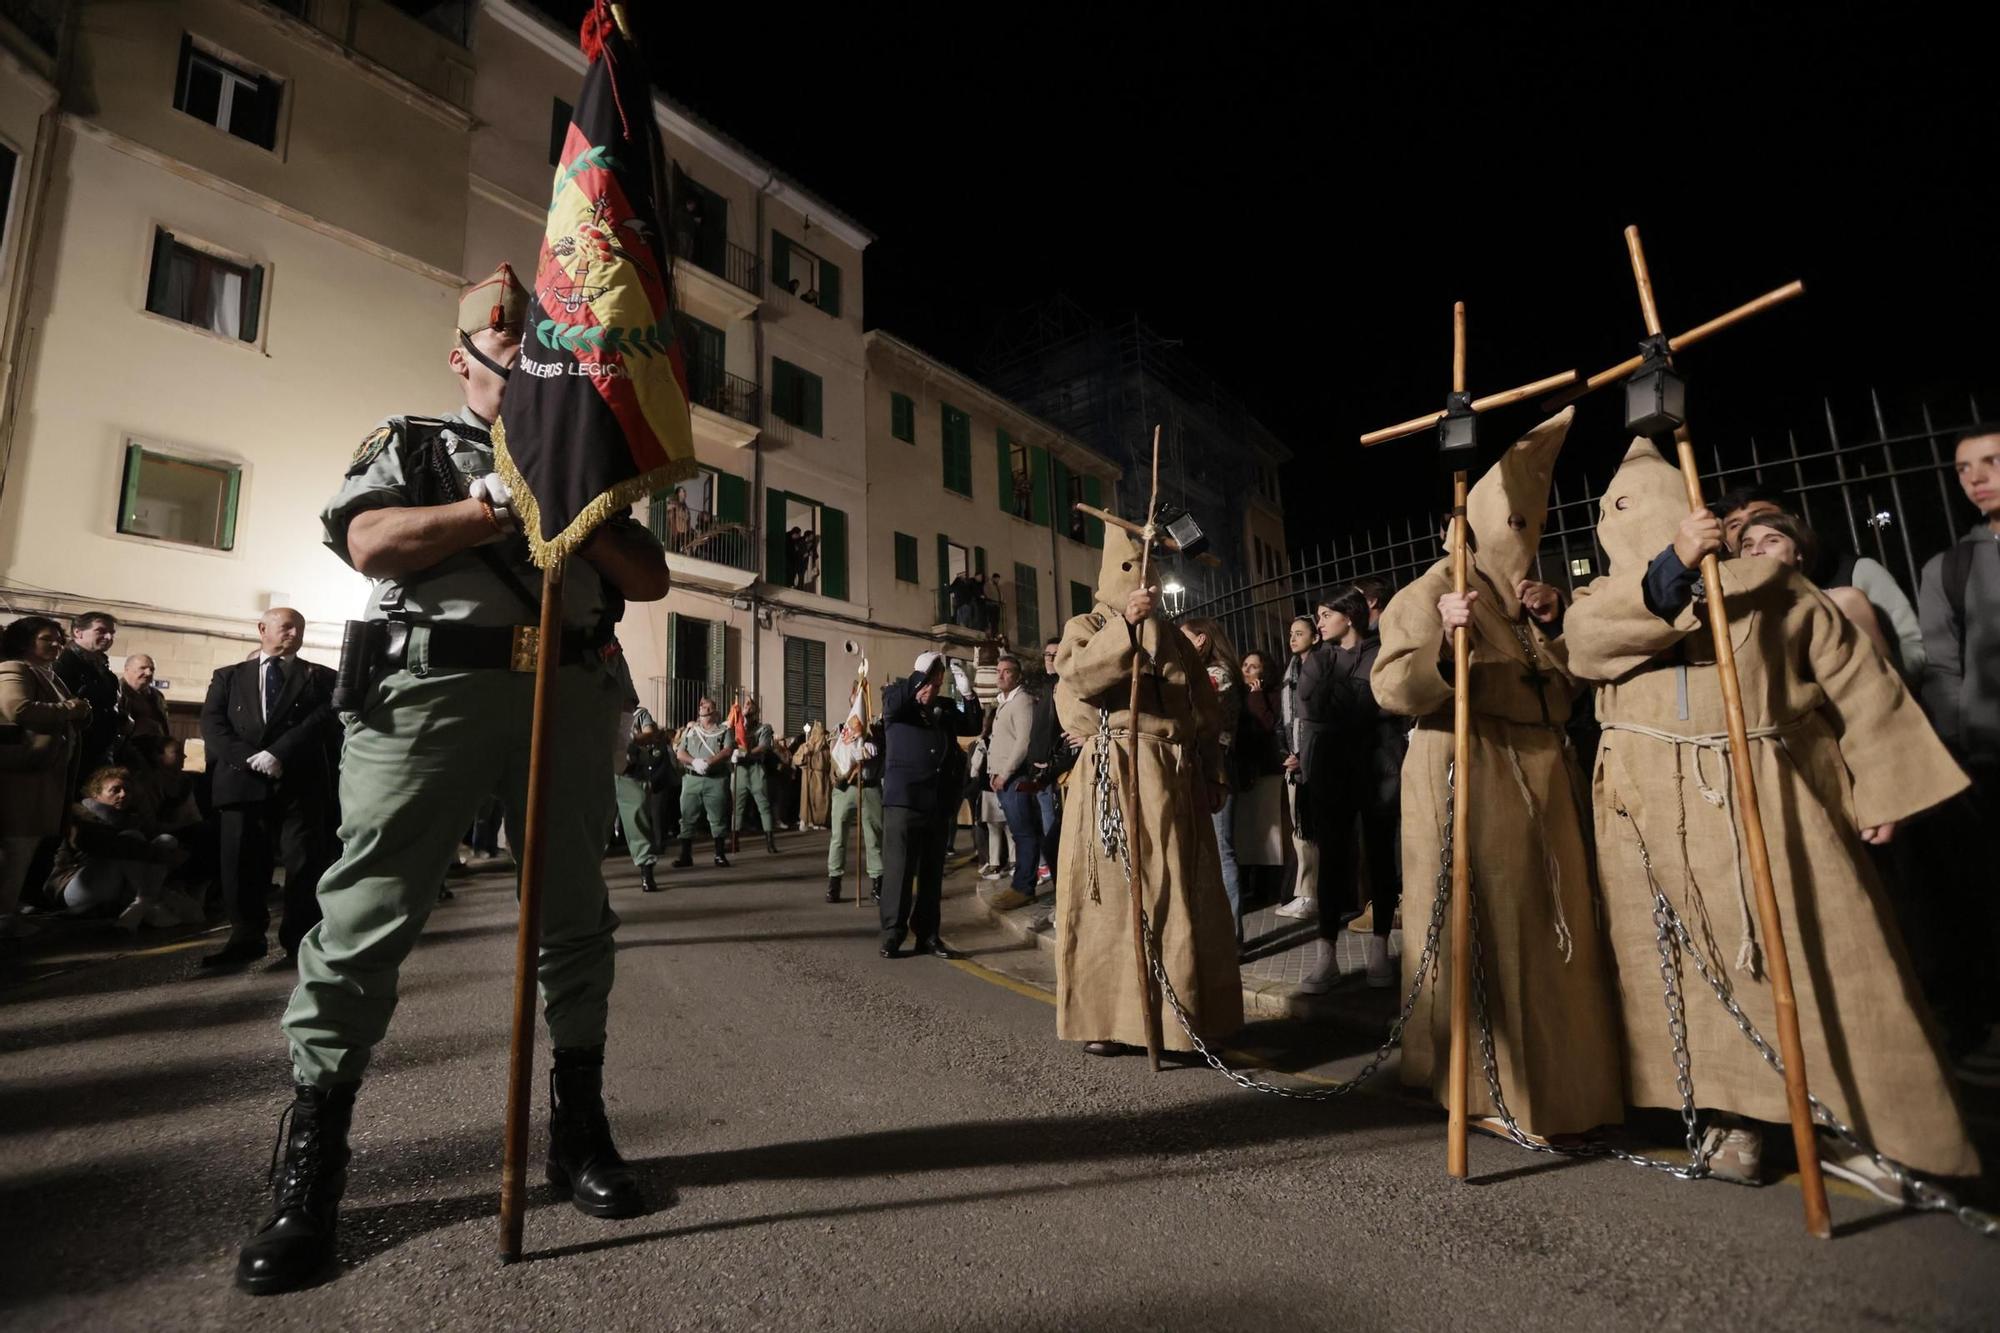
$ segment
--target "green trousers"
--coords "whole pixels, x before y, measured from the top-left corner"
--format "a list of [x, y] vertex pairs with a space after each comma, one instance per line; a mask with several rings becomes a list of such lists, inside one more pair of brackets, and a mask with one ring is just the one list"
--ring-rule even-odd
[[827, 865], [829, 877], [841, 876], [848, 862], [849, 834], [858, 797], [861, 813], [862, 837], [866, 871], [869, 878], [878, 878], [883, 874], [882, 859], [883, 808], [880, 786], [861, 787], [853, 785], [843, 788], [836, 785], [832, 789], [831, 819], [832, 823]]
[[689, 771], [683, 776], [681, 795], [681, 839], [691, 842], [697, 835], [697, 824], [705, 817], [708, 837], [721, 840], [727, 833], [727, 778], [717, 773], [699, 774]]
[[753, 798], [762, 822], [761, 826], [767, 834], [774, 834], [776, 830], [768, 790], [768, 776], [763, 762], [759, 760], [735, 765], [734, 828], [744, 827], [747, 808]]
[[[387, 677], [347, 725], [340, 777], [342, 855], [318, 882], [321, 919], [300, 944], [298, 983], [283, 1019], [298, 1083], [324, 1088], [359, 1080], [397, 1005], [399, 971], [423, 928], [464, 830], [485, 798], [496, 792], [505, 803], [509, 845], [523, 847], [534, 674], [495, 670], [432, 673], [423, 666], [421, 636], [413, 635], [410, 666]], [[562, 667], [555, 682], [558, 734], [548, 801], [539, 980], [551, 1041], [557, 1048], [598, 1046], [604, 1042], [618, 919], [610, 907], [601, 867], [613, 796], [603, 770], [615, 738], [621, 695], [610, 674], [595, 666]], [[505, 1013], [494, 1013], [494, 1033], [504, 1030]]]
[[654, 827], [648, 787], [645, 779], [621, 774], [615, 777], [616, 803], [628, 850], [634, 867], [641, 868], [654, 864], [657, 858], [658, 831]]

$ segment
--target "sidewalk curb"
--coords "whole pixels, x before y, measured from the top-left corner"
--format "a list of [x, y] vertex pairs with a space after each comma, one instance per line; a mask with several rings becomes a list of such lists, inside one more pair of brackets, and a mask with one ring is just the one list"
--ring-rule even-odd
[[[1314, 1018], [1333, 1009], [1322, 997], [1301, 995], [1293, 985], [1281, 981], [1243, 978], [1242, 995], [1246, 1019]], [[972, 881], [973, 897], [982, 912], [992, 921], [1024, 943], [1031, 943], [1046, 953], [1054, 954], [1056, 947], [1054, 931], [1038, 932], [1029, 927], [1027, 908], [1003, 911], [992, 905], [991, 898], [1002, 890], [974, 877]]]

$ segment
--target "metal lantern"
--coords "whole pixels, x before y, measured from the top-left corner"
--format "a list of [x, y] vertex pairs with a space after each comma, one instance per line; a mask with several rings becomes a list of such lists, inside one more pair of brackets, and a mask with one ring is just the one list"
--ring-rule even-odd
[[1207, 538], [1200, 526], [1191, 514], [1175, 506], [1163, 505], [1156, 520], [1181, 556], [1190, 557], [1200, 553], [1206, 547]]
[[1648, 437], [1670, 435], [1686, 422], [1686, 383], [1673, 367], [1666, 336], [1654, 335], [1641, 341], [1642, 365], [1625, 383], [1627, 428], [1632, 434]]
[[1469, 392], [1456, 392], [1449, 395], [1445, 412], [1438, 425], [1439, 447], [1441, 453], [1448, 456], [1470, 456], [1477, 448], [1477, 417], [1471, 406], [1472, 399]]

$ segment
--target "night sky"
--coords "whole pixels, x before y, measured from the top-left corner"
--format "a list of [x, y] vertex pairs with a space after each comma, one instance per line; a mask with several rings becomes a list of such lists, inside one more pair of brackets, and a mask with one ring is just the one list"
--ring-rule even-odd
[[[1881, 386], [1894, 429], [1927, 393], [1956, 421], [1971, 390], [2000, 416], [1995, 86], [1986, 44], [1927, 11], [1825, 5], [1793, 16], [1656, 9], [1517, 7], [1526, 17], [1447, 20], [1370, 6], [1298, 8], [1014, 9], [987, 27], [964, 27], [972, 12], [876, 5], [822, 29], [780, 18], [648, 27], [654, 78], [665, 91], [874, 232], [866, 260], [866, 319], [973, 373], [1017, 311], [1058, 291], [1110, 321], [1137, 312], [1235, 390], [1296, 452], [1284, 480], [1294, 545], [1345, 531], [1357, 519], [1437, 507], [1427, 443], [1359, 450], [1358, 432], [1437, 407], [1448, 384], [1451, 301], [1468, 302], [1475, 394], [1574, 366], [1588, 373], [1629, 355], [1642, 328], [1620, 232], [1641, 225], [1669, 333], [1799, 276], [1807, 297], [1686, 355], [1696, 438], [1733, 454], [1745, 434], [1821, 429], [1823, 392], [1857, 430], [1868, 416], [1867, 385]], [[1564, 462], [1602, 479], [1624, 446], [1616, 393], [1588, 399]], [[1532, 419], [1526, 408], [1497, 421], [1492, 436], [1509, 435]], [[564, 20], [585, 6], [550, 0]]]

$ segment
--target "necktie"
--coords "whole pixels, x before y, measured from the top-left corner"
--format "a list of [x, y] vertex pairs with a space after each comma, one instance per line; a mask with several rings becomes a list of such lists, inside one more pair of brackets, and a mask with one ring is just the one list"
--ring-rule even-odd
[[266, 659], [266, 669], [264, 681], [264, 717], [267, 724], [274, 720], [285, 682], [281, 659], [275, 658]]

